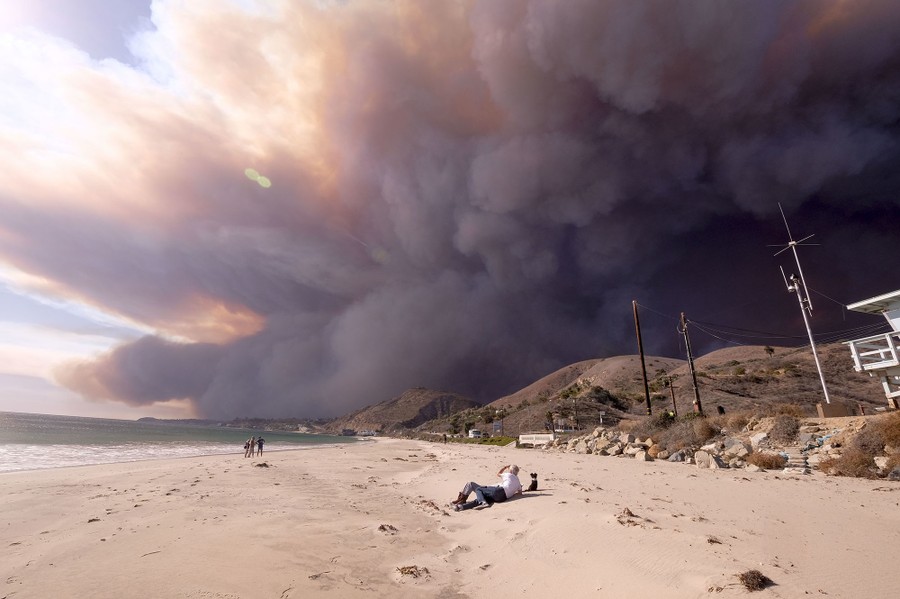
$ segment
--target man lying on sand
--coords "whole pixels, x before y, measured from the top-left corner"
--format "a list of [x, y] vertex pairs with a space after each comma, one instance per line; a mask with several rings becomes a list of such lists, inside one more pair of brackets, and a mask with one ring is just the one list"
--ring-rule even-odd
[[[483, 486], [473, 482], [467, 483], [456, 499], [450, 503], [456, 512], [477, 507], [490, 507], [494, 503], [500, 503], [522, 492], [522, 487], [517, 475], [520, 468], [516, 465], [507, 465], [502, 467], [497, 474], [501, 479], [501, 484], [493, 486]], [[474, 491], [476, 499], [467, 503], [468, 497]]]

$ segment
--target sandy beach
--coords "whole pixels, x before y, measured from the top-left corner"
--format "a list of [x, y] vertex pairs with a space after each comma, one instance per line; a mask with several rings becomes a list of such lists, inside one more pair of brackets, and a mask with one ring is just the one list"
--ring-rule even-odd
[[[701, 470], [689, 465], [506, 448], [380, 439], [355, 445], [273, 452], [251, 461], [240, 454], [1, 474], [0, 479], [0, 597], [14, 599], [58, 597], [236, 599], [323, 597], [480, 597], [505, 587], [504, 595], [530, 594], [575, 597], [736, 597], [748, 594], [735, 575], [756, 568], [775, 582], [756, 597], [893, 597], [900, 586], [897, 553], [900, 542], [900, 483], [726, 470]], [[526, 486], [529, 472], [539, 472], [540, 491], [485, 509], [455, 513], [446, 505], [468, 479], [492, 485], [500, 465], [518, 463]]]

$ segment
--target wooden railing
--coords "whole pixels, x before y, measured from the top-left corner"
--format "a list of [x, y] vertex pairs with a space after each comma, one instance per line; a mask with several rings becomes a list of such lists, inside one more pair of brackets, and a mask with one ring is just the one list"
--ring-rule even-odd
[[900, 332], [894, 331], [887, 333], [848, 342], [854, 362], [856, 371], [871, 371], [900, 366]]

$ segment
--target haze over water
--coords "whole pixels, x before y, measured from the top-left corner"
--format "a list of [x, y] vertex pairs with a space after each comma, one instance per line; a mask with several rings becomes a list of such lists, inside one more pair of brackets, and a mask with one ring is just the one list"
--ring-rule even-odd
[[353, 438], [196, 425], [166, 424], [134, 421], [22, 413], [0, 412], [0, 472], [4, 472], [156, 459], [234, 453], [243, 453], [243, 444], [249, 437], [262, 435], [265, 440], [264, 452], [301, 448], [334, 443], [353, 442]]

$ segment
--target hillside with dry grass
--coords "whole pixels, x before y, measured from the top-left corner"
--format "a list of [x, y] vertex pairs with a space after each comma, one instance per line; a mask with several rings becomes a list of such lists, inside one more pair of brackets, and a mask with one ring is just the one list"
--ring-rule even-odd
[[481, 406], [478, 402], [455, 393], [436, 391], [423, 388], [413, 388], [395, 398], [370, 406], [329, 422], [323, 427], [326, 432], [338, 433], [345, 429], [351, 429], [357, 431], [369, 430], [387, 433], [414, 429], [427, 422], [444, 419], [455, 413]]
[[[563, 368], [542, 378], [521, 390], [490, 403], [487, 410], [504, 411], [504, 431], [508, 434], [545, 430], [548, 421], [584, 429], [600, 423], [642, 417], [647, 411], [639, 356], [619, 356], [580, 362]], [[779, 404], [790, 404], [809, 415], [815, 414], [815, 405], [823, 400], [820, 382], [811, 351], [808, 347], [794, 348], [758, 346], [741, 346], [718, 350], [694, 360], [700, 399], [705, 412], [715, 414], [719, 405], [726, 411], [754, 411], [771, 414]], [[819, 354], [832, 402], [843, 402], [858, 414], [861, 409], [869, 413], [886, 404], [881, 385], [876, 379], [854, 371], [848, 349], [842, 343], [819, 346]], [[680, 415], [693, 410], [694, 393], [687, 360], [649, 356], [646, 363], [652, 410], [656, 413], [673, 409], [673, 393], [675, 408]], [[434, 430], [447, 429], [449, 421], [428, 423]], [[477, 416], [469, 415], [468, 420], [478, 420]]]
[[[549, 425], [586, 430], [600, 423], [614, 423], [624, 419], [640, 419], [647, 411], [640, 359], [633, 355], [588, 360], [566, 366], [541, 378], [525, 387], [484, 406], [460, 395], [418, 388], [410, 390], [398, 397], [363, 409], [329, 423], [327, 430], [334, 432], [342, 429], [417, 432], [462, 433], [472, 427], [490, 430], [491, 423], [501, 417], [505, 435], [545, 430]], [[824, 400], [810, 348], [743, 346], [721, 349], [694, 360], [701, 402], [706, 413], [715, 414], [720, 405], [727, 413], [742, 411], [773, 413], [779, 405], [789, 404], [802, 413], [814, 416], [816, 404]], [[842, 343], [818, 347], [832, 402], [846, 403], [858, 414], [862, 408], [868, 414], [886, 403], [879, 380], [854, 371], [848, 349]], [[647, 356], [646, 365], [653, 414], [674, 409], [681, 415], [693, 410], [694, 393], [688, 362], [682, 359]]]

